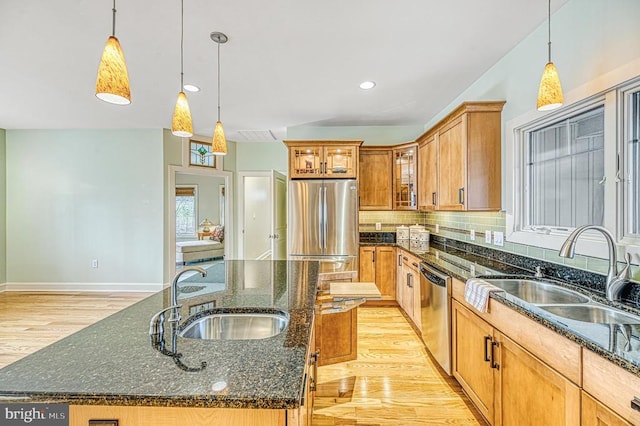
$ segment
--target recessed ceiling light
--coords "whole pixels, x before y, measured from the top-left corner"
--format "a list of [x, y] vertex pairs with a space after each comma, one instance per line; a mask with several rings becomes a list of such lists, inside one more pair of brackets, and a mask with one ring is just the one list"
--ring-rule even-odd
[[184, 90], [191, 92], [199, 92], [200, 90], [201, 89], [197, 86], [190, 84], [186, 84], [182, 87], [184, 87]]
[[373, 81], [365, 81], [361, 83], [360, 83], [359, 87], [364, 90], [368, 90], [374, 88], [376, 85], [377, 84]]

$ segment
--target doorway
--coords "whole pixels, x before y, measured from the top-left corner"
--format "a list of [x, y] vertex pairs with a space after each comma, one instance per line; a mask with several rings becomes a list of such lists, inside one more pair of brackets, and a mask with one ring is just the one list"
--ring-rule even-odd
[[239, 257], [243, 259], [260, 259], [275, 260], [286, 259], [287, 225], [286, 217], [287, 213], [286, 205], [287, 201], [287, 176], [275, 171], [267, 172], [244, 172], [238, 173], [239, 196]]
[[[213, 226], [208, 226], [208, 232], [205, 226], [209, 223], [215, 226], [222, 226], [224, 236], [222, 249], [216, 255], [217, 259], [223, 254], [225, 259], [233, 258], [234, 249], [234, 232], [232, 210], [233, 196], [232, 181], [232, 172], [191, 167], [169, 166], [168, 201], [168, 223], [169, 241], [166, 260], [169, 267], [169, 277], [175, 276], [177, 267], [177, 243], [188, 241], [205, 241], [211, 237]], [[189, 188], [189, 191], [181, 191], [182, 194], [193, 194], [194, 199], [185, 208], [181, 213], [177, 214], [176, 208], [181, 201], [176, 195], [176, 188]], [[192, 264], [198, 266], [197, 259]]]

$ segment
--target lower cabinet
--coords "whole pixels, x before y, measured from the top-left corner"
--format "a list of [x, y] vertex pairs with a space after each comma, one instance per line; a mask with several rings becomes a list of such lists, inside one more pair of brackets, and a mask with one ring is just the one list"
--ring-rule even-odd
[[490, 424], [494, 424], [494, 386], [493, 357], [494, 331], [492, 327], [455, 300], [452, 303], [452, 372], [476, 407]]
[[357, 307], [345, 312], [324, 314], [315, 314], [316, 349], [319, 353], [318, 358], [318, 365], [322, 366], [357, 359]]
[[631, 426], [632, 424], [623, 419], [608, 408], [593, 398], [586, 392], [582, 391], [582, 426]]
[[375, 282], [376, 285], [382, 296], [382, 301], [367, 301], [368, 305], [388, 304], [396, 301], [396, 287], [395, 283], [396, 275], [396, 248], [392, 246], [361, 246], [359, 252], [359, 282]]
[[420, 289], [420, 276], [419, 267], [420, 259], [409, 253], [404, 251], [399, 251], [397, 260], [397, 264], [396, 299], [398, 303], [419, 331], [421, 328], [421, 312]]
[[[615, 417], [605, 417], [604, 410], [598, 408], [595, 419], [592, 413], [583, 424], [595, 424], [600, 425], [613, 424], [627, 424], [640, 425], [640, 377], [625, 370], [590, 350], [584, 349], [583, 354], [583, 391], [614, 413], [624, 421], [620, 423], [614, 422]], [[609, 421], [601, 421], [600, 418], [609, 418]]]
[[484, 417], [493, 425], [517, 425], [576, 426], [580, 425], [580, 388], [565, 377], [496, 329], [462, 304], [454, 300], [452, 306], [453, 374]]
[[[149, 426], [172, 425], [209, 426], [240, 426], [253, 425], [278, 426], [301, 425], [295, 422], [296, 416], [295, 410], [246, 409], [230, 408], [204, 408], [170, 407], [118, 406], [69, 405], [69, 426], [88, 426], [98, 424], [107, 425], [111, 421], [119, 426]], [[100, 422], [89, 424], [91, 420]]]

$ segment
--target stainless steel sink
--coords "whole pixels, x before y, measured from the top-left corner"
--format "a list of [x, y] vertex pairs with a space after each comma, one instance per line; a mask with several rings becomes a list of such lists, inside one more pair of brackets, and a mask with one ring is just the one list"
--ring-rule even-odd
[[483, 279], [487, 282], [492, 284], [517, 298], [533, 304], [564, 304], [585, 303], [589, 302], [589, 298], [581, 293], [552, 284], [539, 281], [524, 279]]
[[552, 314], [562, 317], [578, 321], [603, 324], [640, 324], [640, 318], [630, 314], [614, 309], [603, 306], [593, 305], [552, 305], [550, 306], [540, 306], [540, 308]]
[[192, 322], [187, 321], [186, 325], [179, 335], [185, 338], [216, 340], [233, 340], [256, 339], [263, 339], [275, 336], [285, 330], [289, 322], [289, 314], [282, 311], [275, 312], [226, 312], [214, 313], [197, 319]]

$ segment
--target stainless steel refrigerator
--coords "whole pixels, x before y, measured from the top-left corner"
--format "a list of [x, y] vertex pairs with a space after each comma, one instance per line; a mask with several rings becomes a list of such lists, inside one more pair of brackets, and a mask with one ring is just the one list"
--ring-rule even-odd
[[357, 265], [358, 245], [358, 204], [357, 181], [350, 179], [339, 179], [317, 180], [291, 180], [289, 184], [288, 227], [288, 249], [290, 258], [311, 258], [319, 260], [345, 262], [351, 265]]

